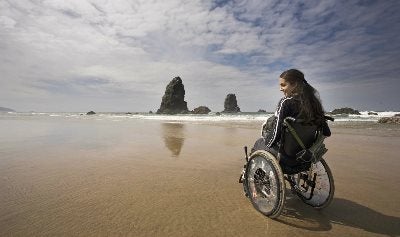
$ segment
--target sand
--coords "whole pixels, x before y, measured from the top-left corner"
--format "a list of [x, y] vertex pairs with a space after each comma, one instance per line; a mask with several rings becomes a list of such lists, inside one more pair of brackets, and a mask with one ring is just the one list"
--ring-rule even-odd
[[171, 123], [139, 120], [125, 121], [68, 120], [64, 119], [29, 119], [16, 120], [0, 119], [0, 232], [0, 236], [274, 236], [400, 236], [400, 185], [400, 164], [399, 155], [400, 133], [398, 127], [369, 125], [365, 126], [332, 126], [334, 135], [326, 141], [328, 152], [325, 158], [332, 170], [335, 181], [336, 191], [334, 199], [329, 207], [319, 212], [306, 205], [293, 195], [287, 197], [282, 215], [276, 220], [269, 219], [256, 211], [242, 192], [242, 187], [237, 181], [241, 169], [244, 163], [242, 147], [253, 143], [259, 136], [259, 124], [209, 124]]

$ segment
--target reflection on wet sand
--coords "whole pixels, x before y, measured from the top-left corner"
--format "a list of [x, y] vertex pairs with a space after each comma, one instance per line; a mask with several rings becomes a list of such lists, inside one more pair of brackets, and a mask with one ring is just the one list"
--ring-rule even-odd
[[184, 130], [185, 128], [184, 124], [178, 123], [162, 123], [162, 128], [164, 141], [167, 148], [171, 151], [173, 156], [178, 157], [180, 153], [183, 146], [184, 140]]

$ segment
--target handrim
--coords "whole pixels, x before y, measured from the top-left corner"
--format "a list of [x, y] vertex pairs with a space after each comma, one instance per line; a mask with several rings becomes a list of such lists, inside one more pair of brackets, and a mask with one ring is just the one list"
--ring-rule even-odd
[[[280, 214], [282, 210], [285, 199], [285, 184], [283, 174], [278, 162], [272, 154], [266, 151], [261, 150], [252, 153], [246, 168], [245, 177], [245, 183], [244, 181], [245, 188], [249, 194], [249, 197], [255, 209], [262, 213], [262, 214], [271, 218], [277, 218]], [[262, 198], [257, 200], [257, 199], [252, 196], [255, 191]], [[260, 175], [263, 176], [261, 182], [260, 180], [254, 181], [255, 177], [259, 178]], [[252, 166], [252, 162], [257, 162]], [[253, 169], [258, 165], [258, 169]], [[263, 177], [268, 174], [267, 178]], [[269, 208], [265, 206], [271, 206]]]
[[[331, 202], [333, 198], [335, 189], [334, 183], [333, 176], [330, 169], [325, 160], [322, 158], [315, 164], [312, 166], [320, 166], [317, 174], [316, 186], [324, 185], [329, 186], [329, 190], [326, 195], [326, 189], [323, 189], [323, 187], [315, 187], [314, 193], [313, 197], [308, 201], [304, 196], [308, 197], [309, 195], [308, 193], [304, 195], [300, 193], [297, 194], [302, 200], [305, 203], [317, 209], [322, 209], [328, 206]], [[297, 174], [293, 176], [295, 180]], [[324, 184], [320, 182], [326, 182]], [[318, 200], [322, 198], [323, 200]], [[323, 170], [320, 169], [323, 168]]]

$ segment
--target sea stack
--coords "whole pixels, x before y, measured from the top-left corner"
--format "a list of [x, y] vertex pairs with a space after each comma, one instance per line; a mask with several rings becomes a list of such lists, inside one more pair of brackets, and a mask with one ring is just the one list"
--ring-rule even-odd
[[226, 97], [224, 104], [224, 113], [234, 113], [241, 112], [239, 107], [238, 106], [236, 96], [235, 94], [228, 94]]
[[157, 111], [157, 114], [171, 114], [186, 113], [188, 112], [187, 103], [184, 99], [185, 93], [184, 86], [180, 77], [176, 77], [167, 85], [164, 96], [162, 97], [162, 101], [160, 107]]

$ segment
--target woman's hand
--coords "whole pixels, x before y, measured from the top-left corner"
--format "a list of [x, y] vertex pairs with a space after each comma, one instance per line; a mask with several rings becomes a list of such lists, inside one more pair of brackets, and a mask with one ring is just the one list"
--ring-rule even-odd
[[261, 133], [261, 137], [265, 137], [266, 128], [267, 124], [267, 121], [266, 121], [262, 124]]

